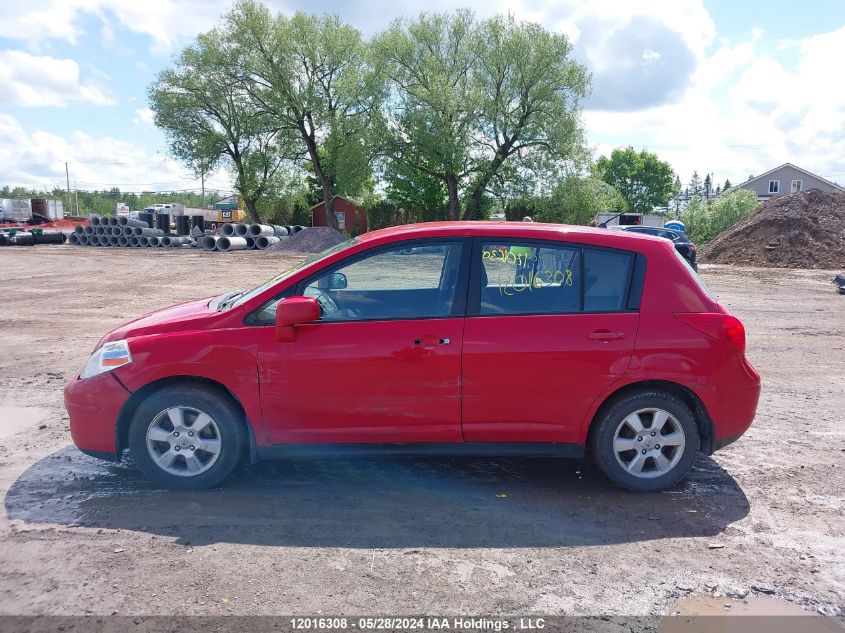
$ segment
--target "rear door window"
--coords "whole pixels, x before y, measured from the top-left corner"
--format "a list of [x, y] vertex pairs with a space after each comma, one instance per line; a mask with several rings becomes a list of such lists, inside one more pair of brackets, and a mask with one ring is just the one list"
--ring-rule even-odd
[[480, 273], [480, 314], [522, 314], [571, 313], [580, 311], [581, 302], [580, 291], [581, 286], [580, 253], [577, 247], [532, 244], [525, 242], [507, 242], [503, 243], [483, 242], [481, 251], [482, 257]]

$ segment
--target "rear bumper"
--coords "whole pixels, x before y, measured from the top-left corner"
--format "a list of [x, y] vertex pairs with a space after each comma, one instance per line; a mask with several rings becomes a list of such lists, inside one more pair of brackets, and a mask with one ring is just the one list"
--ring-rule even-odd
[[714, 434], [713, 441], [713, 450], [718, 450], [738, 440], [750, 427], [755, 417], [761, 391], [760, 376], [746, 358], [742, 357], [740, 363], [742, 375], [735, 375], [727, 385], [722, 385], [702, 399], [712, 421]]
[[81, 381], [76, 376], [68, 382], [64, 390], [64, 402], [70, 418], [70, 431], [73, 442], [84, 453], [103, 459], [115, 461], [119, 459], [117, 448], [116, 426], [120, 410], [131, 394], [111, 373], [107, 373]]

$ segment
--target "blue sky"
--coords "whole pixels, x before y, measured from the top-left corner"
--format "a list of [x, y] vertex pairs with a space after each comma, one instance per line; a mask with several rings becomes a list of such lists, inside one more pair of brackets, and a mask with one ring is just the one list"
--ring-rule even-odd
[[[839, 182], [845, 182], [845, 82], [841, 77], [841, 60], [845, 59], [845, 3], [835, 0], [798, 3], [778, 0], [764, 2], [679, 0], [605, 0], [588, 3], [574, 0], [506, 1], [399, 0], [391, 3], [326, 1], [268, 0], [275, 9], [337, 13], [370, 36], [397, 16], [468, 6], [481, 16], [508, 11], [571, 36], [577, 56], [593, 74], [593, 95], [585, 102], [583, 120], [596, 155], [627, 144], [651, 149], [670, 162], [685, 182], [695, 169], [737, 182], [788, 161]], [[0, 26], [0, 142], [6, 150], [0, 158], [0, 184], [48, 187], [65, 184], [64, 161], [68, 161], [72, 186], [87, 189], [117, 186], [125, 190], [198, 188], [193, 176], [168, 157], [165, 139], [151, 123], [146, 88], [177, 50], [199, 32], [212, 26], [230, 4], [221, 0], [4, 0], [4, 19]], [[226, 172], [212, 175], [210, 186], [231, 188]]]

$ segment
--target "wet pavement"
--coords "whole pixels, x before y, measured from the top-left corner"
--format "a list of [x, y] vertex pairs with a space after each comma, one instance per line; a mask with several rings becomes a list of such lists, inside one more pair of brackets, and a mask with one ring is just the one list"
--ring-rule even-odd
[[701, 457], [688, 480], [674, 489], [648, 496], [615, 490], [590, 464], [552, 459], [471, 459], [406, 457], [294, 459], [243, 467], [218, 490], [187, 492], [154, 489], [129, 463], [112, 464], [88, 457], [69, 446], [38, 461], [17, 479], [4, 497], [9, 520], [140, 531], [171, 536], [193, 544], [224, 542], [306, 547], [400, 548], [419, 547], [554, 547], [602, 545], [683, 536], [713, 536], [748, 513], [748, 501], [731, 477], [709, 458]]

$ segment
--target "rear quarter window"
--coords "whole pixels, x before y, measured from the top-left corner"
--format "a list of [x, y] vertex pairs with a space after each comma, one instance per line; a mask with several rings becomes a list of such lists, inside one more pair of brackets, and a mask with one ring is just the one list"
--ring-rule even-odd
[[700, 289], [710, 298], [715, 301], [718, 300], [716, 296], [709, 288], [697, 272], [683, 255], [675, 249], [673, 249], [676, 258], [681, 264], [690, 274]]

